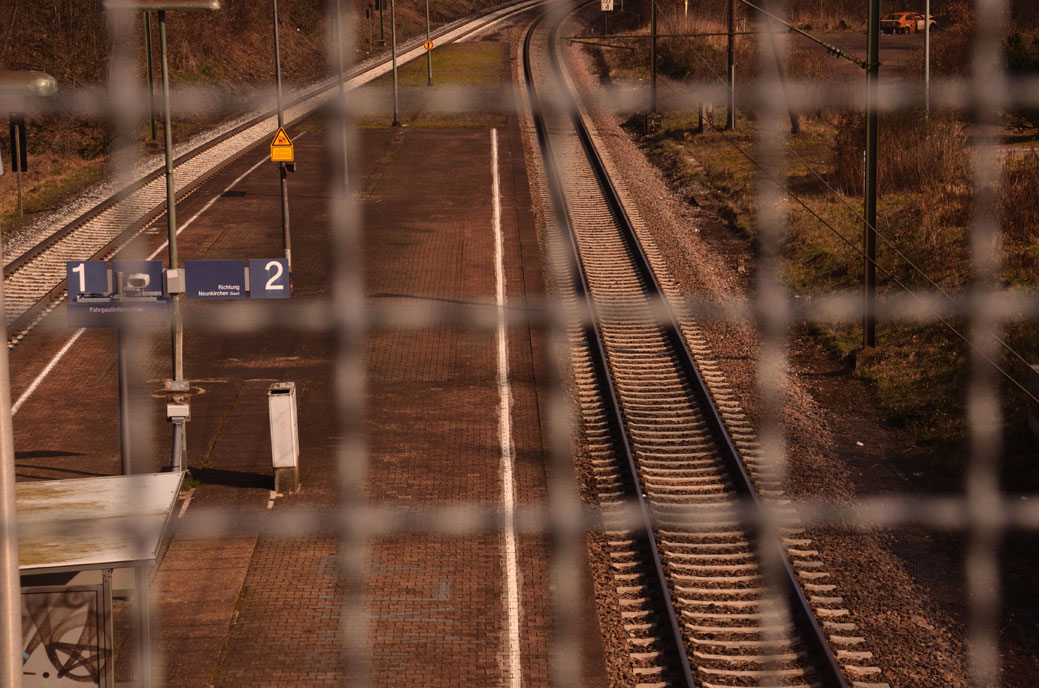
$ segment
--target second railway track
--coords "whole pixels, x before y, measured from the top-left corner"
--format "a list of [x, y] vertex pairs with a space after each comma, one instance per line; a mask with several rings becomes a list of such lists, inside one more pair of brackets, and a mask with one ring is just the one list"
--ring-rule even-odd
[[[539, 187], [550, 198], [546, 232], [555, 287], [573, 313], [581, 314], [587, 302], [592, 326], [571, 328], [573, 370], [580, 406], [583, 436], [598, 501], [603, 510], [610, 563], [636, 686], [659, 688], [666, 686], [882, 687], [880, 672], [809, 540], [803, 533], [783, 532], [781, 541], [751, 533], [737, 517], [720, 515], [740, 504], [783, 498], [782, 487], [758, 470], [756, 442], [748, 424], [692, 323], [673, 317], [661, 323], [655, 303], [677, 289], [673, 283], [660, 284], [652, 266], [661, 262], [651, 247], [643, 247], [564, 74], [557, 35], [563, 17], [556, 15], [554, 23], [540, 18], [526, 32], [523, 67], [543, 161]], [[760, 554], [767, 548], [774, 555], [789, 613], [772, 612]], [[650, 527], [635, 530], [623, 519], [625, 505], [638, 502]]]

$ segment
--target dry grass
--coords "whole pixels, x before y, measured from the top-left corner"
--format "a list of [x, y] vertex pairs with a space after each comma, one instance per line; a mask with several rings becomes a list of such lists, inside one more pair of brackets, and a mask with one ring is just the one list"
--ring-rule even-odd
[[[968, 145], [963, 124], [949, 113], [933, 113], [928, 120], [922, 110], [910, 110], [884, 115], [878, 123], [878, 189], [880, 193], [907, 191], [920, 192], [967, 185], [970, 178]], [[865, 142], [865, 118], [862, 112], [842, 112], [837, 119], [831, 157], [832, 181], [844, 193], [857, 195], [863, 192], [863, 158]]]

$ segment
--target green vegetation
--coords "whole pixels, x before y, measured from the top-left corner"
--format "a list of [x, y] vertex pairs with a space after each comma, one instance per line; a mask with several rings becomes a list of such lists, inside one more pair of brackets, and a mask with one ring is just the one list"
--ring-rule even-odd
[[[103, 168], [96, 166], [74, 165], [66, 164], [49, 173], [50, 182], [45, 185], [34, 185], [28, 189], [23, 186], [23, 211], [27, 215], [43, 211], [52, 210], [77, 190], [99, 181], [102, 177]], [[17, 209], [12, 209], [0, 215], [0, 225], [8, 226], [17, 221]]]
[[[500, 102], [503, 86], [508, 82], [507, 45], [499, 43], [459, 43], [436, 47], [432, 53], [434, 87], [427, 86], [427, 59], [423, 56], [398, 67], [400, 120], [405, 126], [422, 127], [502, 127], [507, 123], [504, 112], [494, 112], [486, 103]], [[392, 107], [392, 77], [388, 73], [366, 87], [375, 97], [379, 109], [387, 114], [376, 116], [369, 115], [359, 119], [358, 126], [366, 128], [385, 127], [391, 119]], [[460, 111], [438, 111], [433, 109], [432, 99], [441, 97], [446, 93], [455, 98], [477, 98], [483, 100], [487, 109], [472, 108], [463, 105]]]
[[[899, 114], [883, 121], [882, 131], [905, 131], [901, 139], [917, 142], [913, 145], [890, 145], [881, 148], [880, 232], [884, 237], [879, 246], [880, 288], [892, 294], [902, 291], [882, 270], [916, 291], [930, 288], [927, 279], [896, 254], [896, 249], [946, 291], [958, 294], [971, 284], [968, 239], [973, 193], [969, 183], [968, 146], [962, 127], [948, 116], [933, 116], [930, 127], [910, 125], [914, 115]], [[852, 115], [842, 114], [832, 119], [806, 118], [802, 135], [790, 138], [783, 186], [804, 201], [825, 223], [788, 199], [787, 279], [790, 290], [804, 296], [860, 287], [863, 257], [852, 247], [861, 244], [861, 143], [837, 133], [851, 127]], [[876, 391], [877, 401], [891, 422], [911, 429], [921, 441], [943, 444], [964, 440], [963, 398], [970, 351], [953, 332], [940, 325], [917, 326], [883, 323], [879, 329], [879, 352], [856, 368], [855, 374], [869, 381]], [[667, 113], [659, 133], [645, 141], [650, 156], [678, 187], [693, 181], [707, 182], [721, 214], [753, 244], [756, 237], [756, 193], [760, 172], [748, 158], [758, 159], [755, 124], [744, 120], [736, 133], [707, 132], [687, 138], [692, 113]], [[1003, 226], [1004, 284], [1035, 286], [1039, 277], [1039, 211], [1027, 200], [1039, 187], [1039, 154], [1008, 157], [1004, 164], [999, 206]], [[858, 323], [821, 324], [816, 332], [841, 357], [859, 348], [861, 335]], [[1008, 329], [1008, 342], [1029, 357], [1039, 356], [1039, 338], [1027, 322]], [[1025, 433], [1021, 392], [1008, 384], [1005, 391], [1011, 433]], [[1003, 364], [1021, 381], [1027, 372], [1009, 356]], [[849, 170], [839, 164], [849, 158], [860, 163]], [[965, 334], [965, 323], [952, 323]]]

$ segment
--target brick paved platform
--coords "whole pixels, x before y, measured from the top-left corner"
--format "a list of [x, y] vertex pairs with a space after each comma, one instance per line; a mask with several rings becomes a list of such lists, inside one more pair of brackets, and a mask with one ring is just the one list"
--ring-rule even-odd
[[[175, 537], [154, 582], [158, 648], [167, 686], [313, 686], [342, 684], [338, 540], [324, 536], [288, 541], [248, 533], [231, 541], [211, 542]], [[194, 386], [188, 440], [192, 477], [199, 481], [188, 508], [231, 504], [244, 516], [332, 505], [336, 499], [335, 453], [339, 439], [332, 391], [333, 347], [327, 336], [276, 330], [233, 337], [188, 331], [184, 367]], [[372, 332], [368, 350], [367, 440], [371, 454], [369, 499], [394, 504], [498, 503], [501, 496], [494, 333], [443, 326], [422, 330]], [[372, 303], [399, 298], [494, 302], [490, 129], [365, 129], [350, 157], [364, 213], [366, 281]], [[373, 685], [418, 686], [501, 685], [505, 658], [502, 547], [499, 535], [459, 538], [408, 535], [372, 542], [367, 586]], [[21, 479], [118, 473], [119, 446], [114, 334], [88, 330], [14, 417], [18, 470]], [[237, 184], [180, 236], [181, 259], [277, 257], [281, 246], [277, 172], [267, 163]], [[326, 174], [322, 164], [323, 131], [307, 131], [295, 139], [299, 172], [290, 178], [294, 259], [294, 300], [327, 295], [330, 277]], [[509, 330], [510, 381], [514, 403], [517, 497], [520, 504], [543, 500], [545, 483], [539, 395], [546, 348], [538, 333], [517, 326]], [[543, 289], [517, 126], [498, 130], [507, 296], [514, 305]], [[528, 537], [519, 541], [523, 685], [546, 685], [550, 644], [548, 547]], [[277, 499], [272, 508], [266, 388], [283, 379], [298, 383], [303, 490]], [[169, 338], [159, 332], [146, 340], [145, 383], [135, 390], [134, 420], [153, 427], [140, 438], [139, 470], [156, 470], [167, 461], [169, 429], [161, 421], [161, 380], [169, 375]], [[52, 329], [35, 332], [12, 352], [13, 397], [17, 399], [72, 333]], [[252, 154], [219, 174], [177, 208], [182, 223], [261, 158]], [[586, 625], [588, 685], [604, 685], [603, 658], [593, 614]], [[188, 307], [218, 319], [222, 303], [189, 303]], [[157, 231], [140, 242], [145, 254], [160, 244], [165, 231]]]

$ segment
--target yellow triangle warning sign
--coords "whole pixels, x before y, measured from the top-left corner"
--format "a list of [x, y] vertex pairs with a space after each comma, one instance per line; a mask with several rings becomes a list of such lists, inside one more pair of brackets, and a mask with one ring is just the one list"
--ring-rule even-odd
[[294, 154], [293, 145], [283, 128], [279, 128], [277, 133], [271, 144], [271, 160], [274, 162], [294, 162]]

